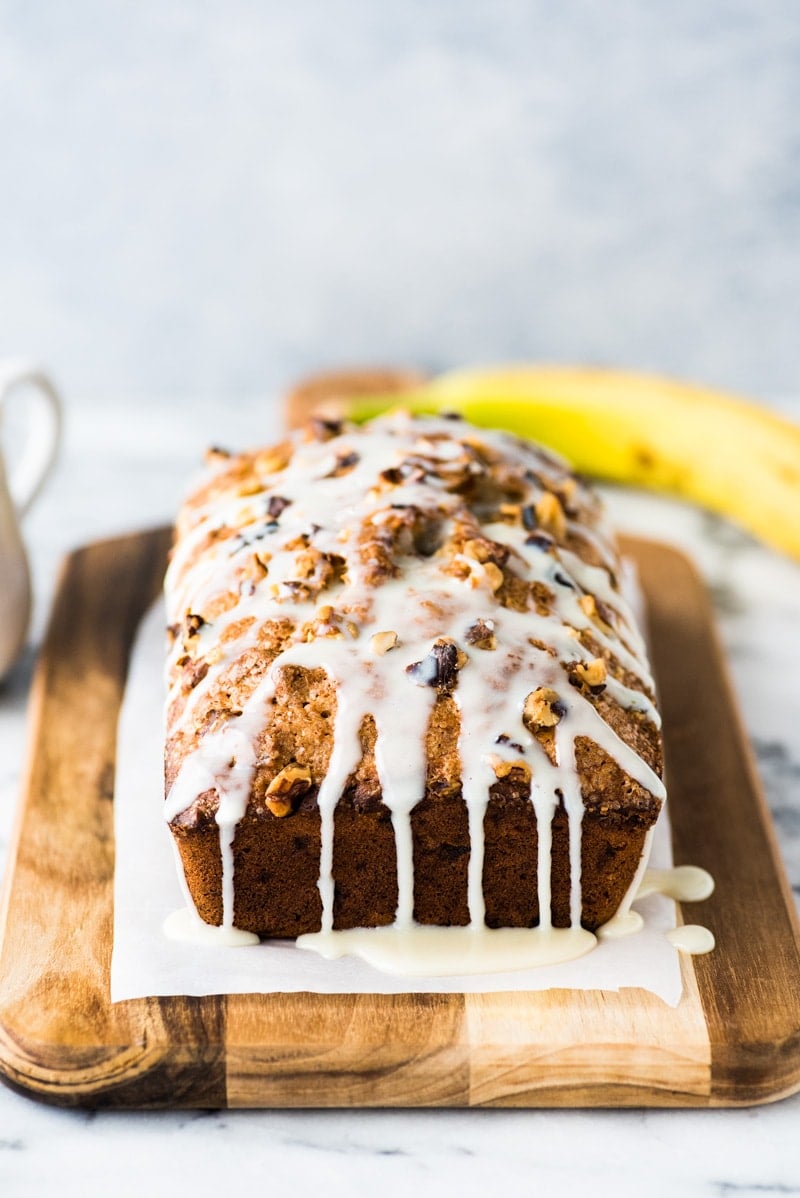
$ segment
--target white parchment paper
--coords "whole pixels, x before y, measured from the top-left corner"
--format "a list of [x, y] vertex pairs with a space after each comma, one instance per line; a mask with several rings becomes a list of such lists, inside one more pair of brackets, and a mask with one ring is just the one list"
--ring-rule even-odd
[[[553, 988], [613, 990], [635, 986], [652, 992], [674, 1007], [681, 997], [679, 956], [663, 935], [676, 925], [674, 903], [659, 896], [650, 896], [635, 905], [646, 921], [644, 929], [631, 937], [601, 942], [586, 957], [558, 965], [505, 973], [441, 978], [404, 978], [382, 973], [356, 958], [328, 961], [285, 940], [234, 948], [178, 942], [165, 938], [162, 929], [165, 918], [183, 905], [170, 834], [163, 817], [163, 785], [164, 609], [160, 602], [145, 617], [134, 645], [125, 696], [119, 719], [115, 795], [116, 863], [114, 897], [114, 938], [111, 973], [111, 1001], [150, 996], [288, 992], [359, 993], [532, 991]], [[653, 842], [651, 865], [661, 868], [672, 866], [671, 841], [666, 814], [662, 812]]]

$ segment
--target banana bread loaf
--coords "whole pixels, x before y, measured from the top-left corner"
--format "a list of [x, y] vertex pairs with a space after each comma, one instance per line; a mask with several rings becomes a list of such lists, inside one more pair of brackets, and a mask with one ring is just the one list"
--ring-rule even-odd
[[192, 900], [204, 922], [275, 938], [319, 930], [418, 924], [595, 929], [613, 916], [631, 886], [663, 798], [660, 725], [642, 639], [618, 586], [619, 559], [596, 495], [558, 459], [539, 447], [453, 419], [392, 414], [359, 428], [320, 419], [274, 448], [233, 455], [211, 450], [208, 473], [181, 510], [166, 585], [171, 640], [166, 753], [167, 814]]

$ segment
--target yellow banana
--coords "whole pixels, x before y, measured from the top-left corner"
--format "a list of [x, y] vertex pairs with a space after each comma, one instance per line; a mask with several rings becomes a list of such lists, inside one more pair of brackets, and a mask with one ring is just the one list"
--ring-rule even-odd
[[415, 412], [457, 411], [474, 424], [502, 428], [553, 447], [580, 471], [602, 479], [644, 486], [677, 495], [728, 516], [772, 546], [800, 559], [800, 427], [760, 407], [714, 390], [662, 378], [612, 369], [532, 365], [465, 370], [447, 373], [403, 395], [377, 399], [352, 399], [347, 406], [351, 419], [366, 419], [398, 401]]

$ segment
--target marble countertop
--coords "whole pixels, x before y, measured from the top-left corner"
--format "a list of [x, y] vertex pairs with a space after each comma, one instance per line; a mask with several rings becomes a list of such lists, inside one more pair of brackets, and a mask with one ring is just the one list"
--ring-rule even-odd
[[[0, 1086], [0, 1192], [7, 1198], [30, 1193], [69, 1195], [162, 1193], [175, 1181], [196, 1196], [267, 1185], [270, 1193], [319, 1191], [332, 1198], [379, 1185], [385, 1195], [406, 1194], [410, 1188], [481, 1194], [501, 1177], [505, 1187], [546, 1195], [588, 1189], [596, 1196], [767, 1194], [800, 1193], [799, 1096], [768, 1107], [723, 1111], [384, 1111], [139, 1113], [75, 1112], [45, 1107]], [[37, 596], [31, 646], [0, 691], [0, 861], [5, 859], [19, 783], [26, 733], [26, 704], [36, 646], [44, 626], [60, 557], [86, 540], [168, 521], [206, 444], [224, 442], [235, 446], [267, 439], [276, 424], [276, 408], [255, 398], [233, 404], [205, 403], [191, 409], [171, 402], [75, 404], [68, 413], [66, 444], [56, 475], [26, 523]], [[796, 732], [800, 710], [800, 567], [762, 548], [724, 522], [678, 503], [608, 488], [608, 502], [618, 527], [678, 544], [696, 560], [712, 592], [722, 637], [794, 892], [800, 896], [800, 747]], [[800, 420], [800, 400], [785, 405]]]

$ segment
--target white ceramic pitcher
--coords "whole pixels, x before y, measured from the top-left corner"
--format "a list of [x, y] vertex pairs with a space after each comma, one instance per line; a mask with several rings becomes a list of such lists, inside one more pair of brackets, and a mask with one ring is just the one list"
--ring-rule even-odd
[[0, 361], [0, 425], [6, 408], [12, 403], [26, 404], [29, 418], [23, 443], [6, 471], [0, 442], [0, 679], [6, 673], [21, 649], [28, 627], [31, 605], [30, 575], [19, 522], [36, 497], [54, 462], [61, 431], [61, 408], [58, 394], [49, 378], [36, 365], [23, 361]]

